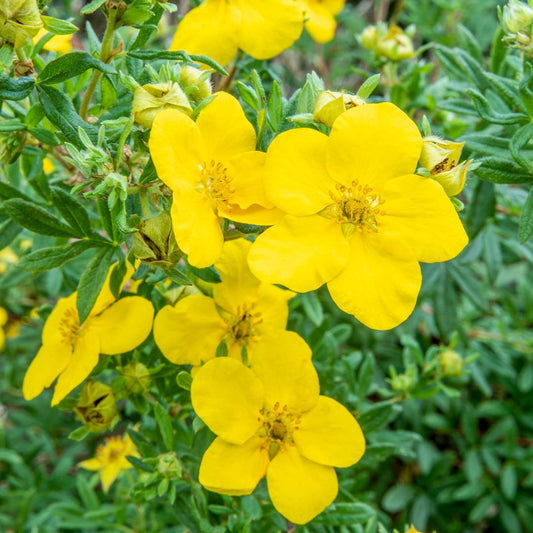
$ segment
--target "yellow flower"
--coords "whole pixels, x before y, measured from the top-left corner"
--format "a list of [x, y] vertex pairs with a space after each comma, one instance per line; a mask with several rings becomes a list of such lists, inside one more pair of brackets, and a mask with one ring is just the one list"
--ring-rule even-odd
[[4, 350], [5, 344], [5, 340], [6, 336], [3, 327], [7, 323], [8, 319], [8, 314], [6, 310], [4, 308], [0, 307], [0, 352]]
[[423, 145], [419, 163], [423, 167], [430, 171], [431, 177], [441, 184], [448, 196], [455, 196], [461, 192], [465, 184], [468, 167], [472, 160], [458, 164], [464, 144], [464, 142], [458, 143], [444, 140], [434, 136], [430, 136], [423, 139]]
[[303, 28], [303, 15], [299, 3], [292, 0], [236, 0], [229, 2], [225, 0], [204, 0], [201, 5], [188, 12], [179, 24], [171, 45], [170, 50], [184, 50], [190, 54], [200, 54], [209, 56], [224, 66], [233, 59], [239, 49], [257, 59], [268, 59], [277, 55], [292, 45], [299, 37]]
[[0, 251], [0, 274], [4, 274], [7, 270], [9, 266], [16, 264], [18, 261], [18, 256], [9, 248], [5, 248]]
[[349, 467], [361, 458], [365, 449], [365, 440], [359, 425], [347, 409], [331, 398], [319, 395], [319, 380], [311, 361], [311, 351], [303, 339], [296, 337], [289, 347], [283, 338], [269, 347], [259, 345], [249, 368], [230, 358], [215, 358], [200, 368], [193, 380], [191, 391], [192, 405], [197, 414], [217, 436], [204, 455], [200, 466], [199, 481], [207, 490], [230, 495], [242, 495], [251, 494], [260, 480], [266, 475], [269, 493], [275, 508], [290, 521], [297, 524], [306, 523], [326, 508], [336, 497], [338, 484], [334, 467]]
[[249, 360], [253, 360], [255, 351], [260, 344], [268, 343], [271, 339], [267, 334], [275, 332], [276, 336], [298, 336], [294, 333], [285, 331], [288, 315], [287, 301], [295, 294], [259, 281], [250, 271], [246, 261], [251, 243], [243, 239], [225, 242], [220, 260], [215, 265], [220, 274], [222, 282], [213, 285], [213, 298], [202, 295], [192, 295], [179, 300], [174, 307], [166, 306], [158, 313], [154, 322], [154, 338], [165, 357], [175, 364], [199, 365], [203, 362], [215, 357], [217, 347], [225, 338], [229, 356], [241, 359], [241, 351], [243, 347], [247, 349]]
[[43, 160], [43, 171], [46, 175], [50, 173], [54, 170], [55, 166], [55, 165], [51, 159], [47, 157], [46, 156]]
[[313, 114], [315, 122], [319, 122], [331, 127], [337, 117], [346, 110], [366, 103], [364, 99], [356, 95], [330, 91], [322, 91], [319, 95], [316, 101]]
[[42, 22], [38, 5], [37, 0], [3, 0], [0, 3], [0, 42], [4, 40], [11, 44], [16, 48], [23, 46], [28, 42], [30, 42], [32, 37], [37, 34], [42, 26]]
[[280, 284], [299, 292], [311, 291], [326, 283], [333, 299], [339, 307], [372, 328], [383, 330], [392, 328], [404, 321], [413, 310], [421, 284], [420, 262], [446, 261], [454, 257], [464, 248], [468, 239], [457, 213], [440, 185], [433, 180], [414, 175], [423, 140], [414, 122], [392, 103], [379, 103], [355, 107], [339, 115], [329, 137], [315, 130], [301, 128], [284, 132], [275, 138], [267, 153], [265, 188], [267, 195], [286, 215], [279, 223], [268, 229], [255, 240], [248, 258], [252, 272], [263, 281]]
[[[60, 54], [64, 54], [68, 53], [72, 50], [72, 46], [71, 41], [73, 34], [67, 35], [53, 35], [43, 46], [44, 50], [56, 52]], [[39, 32], [32, 38], [33, 44], [37, 44], [43, 36], [49, 35], [49, 33], [45, 28], [41, 28]]]
[[27, 371], [23, 383], [23, 392], [25, 399], [30, 400], [37, 396], [58, 377], [51, 405], [56, 405], [70, 392], [87, 378], [98, 363], [100, 353], [110, 355], [123, 353], [132, 350], [142, 343], [151, 331], [153, 316], [153, 307], [150, 301], [138, 296], [127, 297], [116, 301], [109, 287], [110, 273], [89, 317], [80, 325], [76, 303], [77, 293], [60, 299], [44, 325], [42, 336], [42, 345]]
[[100, 471], [100, 476], [102, 485], [104, 492], [107, 492], [122, 470], [128, 469], [133, 467], [126, 457], [127, 456], [141, 457], [129, 435], [125, 434], [122, 438], [119, 436], [115, 436], [104, 439], [105, 444], [99, 446], [97, 450], [94, 458], [83, 461], [77, 464], [84, 469], [94, 471]]
[[176, 110], [164, 110], [157, 114], [154, 120], [149, 141], [150, 152], [159, 177], [173, 192], [173, 202], [171, 212], [175, 237], [179, 248], [187, 254], [189, 263], [197, 267], [211, 266], [220, 256], [224, 239], [221, 224], [221, 217], [238, 222], [263, 225], [269, 225], [279, 219], [280, 213], [266, 197], [263, 186], [265, 153], [255, 151], [256, 137], [253, 126], [248, 122], [238, 101], [227, 93], [219, 92], [211, 103], [201, 111], [196, 122]]
[[334, 16], [340, 12], [344, 6], [346, 0], [299, 0], [303, 12], [305, 17], [305, 28], [314, 40], [321, 43], [327, 42], [333, 39], [335, 31], [336, 25]]

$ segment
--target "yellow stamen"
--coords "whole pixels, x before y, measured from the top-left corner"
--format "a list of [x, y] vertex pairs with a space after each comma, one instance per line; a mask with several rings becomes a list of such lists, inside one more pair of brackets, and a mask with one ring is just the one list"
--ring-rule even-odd
[[59, 330], [63, 338], [63, 343], [73, 347], [79, 335], [80, 329], [79, 317], [77, 311], [73, 308], [69, 308], [65, 310], [65, 311], [63, 316], [60, 321], [59, 326]]
[[271, 411], [264, 409], [260, 410], [261, 417], [259, 419], [263, 423], [257, 431], [256, 435], [264, 439], [263, 448], [268, 450], [271, 459], [281, 450], [288, 446], [295, 446], [293, 435], [294, 431], [298, 429], [298, 425], [300, 421], [300, 416], [294, 413], [289, 412], [287, 405], [281, 406], [277, 402]]
[[240, 345], [241, 346], [248, 346], [254, 339], [257, 334], [257, 328], [262, 322], [261, 313], [256, 311], [254, 313], [254, 304], [249, 305], [245, 304], [237, 308], [237, 313], [231, 316], [227, 321], [228, 326], [227, 335], [231, 341]]
[[227, 174], [227, 169], [222, 163], [212, 160], [208, 163], [204, 163], [200, 166], [202, 178], [200, 187], [210, 198], [215, 208], [219, 206], [227, 211], [231, 211], [232, 207], [231, 202], [232, 197], [235, 192], [235, 188], [231, 185], [232, 177]]

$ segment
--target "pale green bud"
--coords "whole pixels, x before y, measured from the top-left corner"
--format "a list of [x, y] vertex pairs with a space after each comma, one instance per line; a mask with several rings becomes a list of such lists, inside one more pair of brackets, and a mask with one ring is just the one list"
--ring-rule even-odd
[[180, 86], [185, 90], [189, 96], [194, 102], [198, 103], [212, 94], [212, 88], [209, 73], [191, 66], [183, 66], [181, 69], [179, 81]]
[[0, 0], [0, 40], [3, 40], [11, 44], [16, 48], [23, 46], [35, 36], [43, 26], [40, 15], [37, 0]]
[[442, 371], [445, 376], [456, 377], [460, 376], [464, 362], [460, 354], [450, 349], [446, 349], [439, 355], [438, 360], [439, 364], [441, 367]]
[[77, 405], [74, 410], [79, 416], [85, 425], [93, 432], [102, 432], [109, 428], [117, 415], [115, 397], [111, 387], [99, 382], [93, 381], [87, 381], [82, 391]]

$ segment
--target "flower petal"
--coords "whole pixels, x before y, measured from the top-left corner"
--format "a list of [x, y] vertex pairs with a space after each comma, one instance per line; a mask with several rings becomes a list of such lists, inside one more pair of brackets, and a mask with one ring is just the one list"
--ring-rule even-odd
[[336, 401], [326, 396], [320, 396], [317, 404], [313, 409], [302, 415], [298, 426], [298, 430], [294, 432], [294, 440], [297, 448], [304, 457], [321, 464], [338, 467], [348, 467], [357, 462], [365, 452], [365, 440], [359, 424], [349, 411], [342, 405]]
[[324, 510], [335, 499], [338, 489], [337, 477], [334, 468], [315, 463], [300, 455], [295, 447], [288, 447], [283, 451], [277, 454], [268, 466], [267, 473], [268, 490], [274, 506], [282, 515], [295, 524], [304, 524], [311, 520]]
[[89, 330], [78, 337], [72, 356], [68, 364], [59, 376], [55, 388], [52, 400], [51, 405], [55, 406], [88, 377], [98, 363], [99, 359], [100, 347], [98, 335]]
[[326, 149], [328, 142], [327, 136], [315, 130], [307, 128], [298, 128], [281, 133], [275, 138], [269, 147], [266, 160], [265, 179], [265, 188], [268, 198], [278, 207], [287, 213], [300, 216], [312, 215], [317, 213], [333, 202], [329, 191], [335, 191], [336, 182], [330, 178], [326, 166]]
[[253, 435], [260, 425], [260, 410], [263, 406], [264, 390], [262, 383], [251, 370], [232, 358], [224, 357], [210, 360], [199, 370], [193, 380], [191, 391], [192, 404], [195, 411], [214, 433], [230, 443], [237, 444], [243, 444]]
[[336, 26], [334, 15], [342, 9], [345, 1], [333, 0], [335, 1], [313, 0], [305, 0], [305, 19], [306, 17], [305, 26], [306, 29], [314, 40], [321, 43], [325, 43], [333, 39]]
[[205, 0], [200, 6], [191, 10], [182, 20], [179, 24], [169, 50], [184, 50], [188, 53], [206, 55], [212, 58], [220, 64], [225, 65], [231, 61], [236, 54], [238, 46], [237, 35], [241, 17], [240, 12], [227, 2], [221, 2], [217, 0]]
[[414, 254], [407, 244], [398, 237], [376, 233], [356, 233], [351, 236], [351, 256], [346, 268], [334, 279], [328, 283], [328, 289], [335, 303], [344, 311], [353, 315], [368, 327], [379, 330], [386, 330], [395, 327], [408, 318], [414, 308], [421, 285], [421, 274], [419, 265]]
[[292, 0], [270, 0], [266, 2], [262, 0], [238, 0], [237, 4], [242, 14], [242, 19], [239, 34], [239, 48], [256, 59], [267, 59], [275, 56], [291, 46], [299, 37], [303, 28], [303, 15], [297, 3]]
[[150, 134], [149, 145], [150, 153], [159, 178], [173, 191], [182, 181], [187, 181], [193, 185], [201, 180], [200, 165], [206, 160], [206, 154], [200, 132], [196, 123], [183, 113], [174, 109], [164, 109], [155, 116]]
[[348, 187], [356, 179], [362, 184], [380, 188], [387, 180], [407, 174], [412, 174], [416, 168], [422, 146], [422, 138], [416, 125], [404, 112], [391, 103], [379, 103], [362, 105], [353, 108], [340, 115], [334, 123], [329, 138], [327, 154], [327, 167], [331, 175]]
[[188, 262], [192, 265], [199, 268], [211, 266], [220, 256], [224, 239], [219, 220], [213, 209], [211, 201], [207, 195], [199, 193], [187, 184], [183, 183], [174, 191], [171, 215], [175, 237], [178, 245], [188, 256]]
[[199, 481], [207, 489], [218, 493], [232, 495], [244, 495], [251, 494], [259, 482], [264, 477], [269, 460], [268, 452], [263, 446], [263, 439], [253, 436], [241, 445], [228, 443], [218, 436], [204, 454], [199, 471]]
[[58, 300], [54, 308], [48, 317], [44, 325], [42, 333], [42, 339], [43, 345], [61, 344], [65, 344], [65, 324], [69, 328], [70, 325], [74, 326], [79, 323], [79, 318], [76, 305], [77, 292], [69, 296]]
[[411, 247], [419, 261], [431, 263], [449, 260], [457, 256], [468, 243], [468, 237], [453, 205], [440, 185], [432, 179], [413, 175], [399, 177], [390, 181], [384, 186], [383, 195], [386, 200], [384, 207], [385, 214], [380, 219], [379, 232], [399, 235]]
[[200, 113], [196, 122], [205, 145], [207, 157], [216, 162], [227, 162], [233, 157], [246, 152], [254, 151], [256, 146], [256, 135], [253, 127], [246, 117], [238, 100], [227, 92], [217, 92], [214, 98]]
[[101, 470], [103, 465], [102, 464], [102, 463], [99, 459], [95, 458], [92, 458], [85, 460], [78, 463], [78, 466], [88, 470], [95, 471]]
[[112, 483], [116, 480], [122, 469], [118, 462], [110, 462], [103, 467], [100, 473], [100, 475], [103, 491], [107, 493]]
[[256, 239], [249, 254], [248, 260], [252, 273], [264, 282], [280, 284], [298, 292], [306, 292], [316, 289], [336, 276], [346, 264], [349, 256], [349, 245], [342, 232], [340, 225], [335, 221], [320, 216], [298, 217], [286, 215], [280, 223], [268, 229]]
[[41, 347], [27, 370], [24, 378], [22, 390], [25, 399], [30, 400], [38, 396], [47, 387], [51, 386], [53, 382], [69, 363], [72, 356], [72, 348], [61, 341], [56, 343], [46, 344]]
[[98, 336], [100, 340], [100, 353], [111, 355], [128, 352], [141, 344], [148, 336], [152, 328], [154, 311], [152, 303], [147, 299], [137, 296], [132, 296], [121, 299], [108, 308], [100, 315], [91, 319], [90, 327]]
[[262, 321], [257, 327], [261, 334], [278, 329], [285, 329], [287, 324], [288, 314], [288, 300], [292, 298], [295, 294], [291, 291], [285, 290], [269, 284], [261, 283], [258, 292], [257, 300], [254, 307], [254, 311], [258, 312]]
[[254, 347], [251, 368], [264, 386], [264, 403], [266, 408], [271, 410], [274, 404], [278, 403], [282, 406], [286, 405], [290, 412], [301, 413], [307, 411], [316, 405], [319, 395], [319, 383], [317, 374], [311, 360], [311, 350], [305, 341], [295, 332], [281, 330], [271, 334], [265, 334]]
[[226, 325], [218, 313], [212, 299], [202, 295], [191, 295], [180, 300], [174, 307], [166, 306], [159, 311], [154, 322], [154, 339], [164, 356], [174, 364], [187, 364], [196, 365], [215, 357], [217, 348], [225, 333]]

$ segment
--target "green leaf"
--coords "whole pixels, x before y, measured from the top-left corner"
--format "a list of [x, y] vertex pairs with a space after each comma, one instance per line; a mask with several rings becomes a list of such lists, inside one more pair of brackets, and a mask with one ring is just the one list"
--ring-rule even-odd
[[68, 438], [72, 440], [79, 441], [83, 440], [90, 432], [90, 429], [86, 426], [82, 426], [73, 431], [69, 434]]
[[376, 511], [366, 504], [358, 502], [340, 503], [342, 502], [333, 502], [329, 508], [314, 519], [313, 523], [334, 526], [350, 526], [350, 529], [355, 530], [352, 526], [359, 524], [366, 524], [372, 517], [376, 515]]
[[56, 35], [69, 35], [74, 33], [80, 29], [70, 22], [65, 20], [59, 19], [53, 17], [41, 15], [41, 19], [46, 30]]
[[164, 442], [167, 450], [172, 451], [174, 447], [174, 431], [172, 426], [172, 422], [170, 416], [167, 411], [161, 404], [158, 403], [154, 405], [154, 409], [155, 417], [161, 433]]
[[176, 381], [178, 385], [178, 386], [185, 390], [190, 391], [190, 390], [192, 383], [192, 377], [190, 373], [185, 371], [181, 371], [177, 374]]
[[83, 128], [93, 142], [97, 143], [98, 131], [96, 127], [85, 122], [76, 111], [70, 99], [56, 88], [46, 85], [38, 85], [39, 98], [46, 116], [55, 126], [59, 128], [67, 140], [79, 148], [83, 148], [83, 144], [80, 139], [78, 133], [78, 127]]
[[491, 55], [490, 57], [491, 61], [491, 71], [495, 73], [499, 73], [501, 65], [502, 65], [507, 53], [508, 48], [507, 44], [503, 41], [504, 33], [502, 28], [499, 25], [496, 31], [492, 42]]
[[483, 233], [484, 254], [485, 262], [490, 280], [495, 282], [502, 266], [502, 256], [500, 240], [496, 233], [494, 224], [490, 224]]
[[35, 78], [25, 76], [18, 78], [12, 78], [4, 74], [0, 75], [0, 100], [20, 100], [26, 98], [31, 92], [35, 84]]
[[33, 128], [28, 130], [30, 134], [34, 136], [38, 140], [44, 144], [50, 146], [56, 146], [60, 144], [60, 143], [56, 136], [50, 131], [43, 128]]
[[237, 89], [241, 98], [243, 102], [250, 106], [250, 107], [256, 113], [260, 110], [262, 106], [260, 101], [254, 90], [249, 86], [239, 81], [237, 83]]
[[391, 513], [402, 511], [408, 507], [408, 505], [416, 493], [414, 489], [411, 485], [396, 485], [388, 489], [386, 493], [385, 493], [382, 501], [382, 505], [385, 510]]
[[519, 238], [521, 243], [523, 244], [530, 238], [533, 233], [533, 186], [529, 192], [528, 196], [524, 205], [522, 209], [519, 225]]
[[321, 325], [324, 319], [324, 314], [323, 310], [322, 305], [315, 291], [313, 291], [299, 295], [305, 312], [308, 317], [313, 323], [317, 327]]
[[14, 198], [19, 198], [31, 202], [32, 200], [26, 195], [14, 187], [4, 182], [0, 182], [0, 200], [8, 200]]
[[356, 94], [358, 96], [361, 98], [366, 99], [371, 95], [379, 83], [381, 75], [380, 74], [376, 74], [367, 78], [362, 84], [359, 88]]
[[451, 277], [464, 294], [469, 298], [471, 302], [475, 305], [482, 311], [486, 311], [488, 307], [488, 303], [485, 296], [485, 290], [477, 280], [470, 269], [470, 268], [460, 266], [452, 262], [448, 266], [448, 271]]
[[95, 242], [85, 241], [76, 241], [65, 246], [49, 247], [37, 250], [25, 256], [19, 260], [18, 265], [22, 269], [35, 272], [49, 270], [61, 266], [79, 255], [88, 249], [95, 246]]
[[83, 205], [70, 194], [58, 187], [51, 187], [52, 197], [52, 201], [67, 223], [81, 236], [89, 236], [93, 234], [90, 224], [89, 217]]
[[524, 124], [530, 120], [528, 115], [521, 113], [500, 113], [492, 109], [491, 105], [483, 95], [474, 89], [466, 89], [466, 94], [472, 99], [477, 111], [482, 118], [490, 123], [503, 125]]
[[384, 401], [370, 406], [362, 411], [358, 418], [358, 421], [365, 435], [366, 435], [382, 427], [394, 418], [396, 414], [393, 407], [392, 403], [388, 401]]
[[18, 224], [38, 234], [59, 237], [75, 237], [79, 236], [74, 230], [62, 222], [43, 208], [38, 206], [34, 203], [17, 198], [5, 201], [3, 205], [10, 218]]
[[275, 79], [272, 83], [272, 88], [269, 96], [268, 101], [267, 109], [271, 127], [273, 132], [277, 132], [281, 126], [281, 122], [283, 118], [283, 99], [280, 86]]
[[533, 122], [530, 122], [515, 132], [510, 141], [510, 151], [512, 156], [515, 160], [518, 163], [531, 174], [532, 168], [532, 161], [523, 155], [522, 150], [529, 142], [533, 134]]
[[127, 460], [135, 467], [141, 470], [143, 470], [149, 472], [154, 472], [153, 468], [152, 468], [143, 461], [140, 459], [134, 456], [126, 456]]
[[517, 183], [529, 183], [533, 182], [533, 173], [524, 171], [523, 167], [519, 166], [511, 160], [508, 160], [497, 157], [487, 157], [477, 160], [482, 164], [474, 172], [480, 177], [486, 180], [496, 183], [516, 184]]
[[524, 75], [521, 80], [519, 84], [519, 95], [523, 103], [527, 110], [530, 117], [533, 117], [533, 68], [525, 58], [524, 61]]
[[0, 250], [2, 250], [12, 242], [22, 230], [22, 227], [13, 221], [9, 219], [0, 224]]
[[511, 464], [506, 464], [503, 468], [501, 472], [501, 485], [502, 491], [505, 497], [510, 501], [514, 501], [516, 495], [517, 489], [517, 475], [515, 467]]
[[190, 55], [183, 51], [148, 50], [137, 50], [128, 52], [128, 56], [147, 61], [153, 61], [158, 59], [169, 60], [179, 60], [189, 62], [195, 62], [204, 64], [210, 67], [223, 76], [227, 76], [228, 72], [215, 61], [208, 57], [203, 55]]
[[98, 9], [104, 4], [106, 0], [92, 0], [89, 4], [85, 5], [81, 10], [81, 14], [85, 15], [90, 14], [94, 12]]
[[195, 276], [204, 281], [212, 283], [218, 283], [222, 281], [219, 275], [213, 267], [209, 267], [201, 269], [188, 264], [186, 266], [186, 275], [191, 274]]
[[8, 120], [4, 122], [0, 122], [0, 133], [4, 133], [8, 132], [24, 130], [26, 129], [26, 125], [22, 122], [16, 119], [11, 119], [13, 120]]
[[79, 75], [89, 69], [96, 69], [106, 74], [116, 74], [113, 68], [101, 61], [95, 58], [87, 52], [80, 51], [76, 51], [61, 56], [47, 64], [43, 70], [39, 75], [37, 79], [37, 83], [44, 84], [53, 84], [58, 83]]
[[474, 190], [471, 201], [468, 207], [466, 221], [467, 233], [472, 241], [485, 225], [488, 219], [494, 216], [496, 201], [495, 199], [494, 184], [490, 182], [480, 180], [477, 184]]
[[434, 313], [436, 325], [444, 339], [448, 340], [453, 332], [457, 329], [457, 299], [456, 292], [451, 282], [446, 265], [443, 264], [439, 266], [441, 270], [434, 295]]
[[106, 279], [109, 269], [109, 264], [114, 251], [112, 248], [102, 248], [94, 256], [81, 276], [78, 286], [77, 297], [77, 307], [80, 323], [84, 322], [92, 310]]

